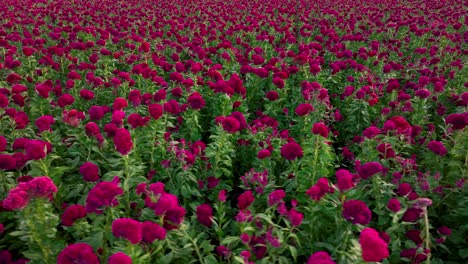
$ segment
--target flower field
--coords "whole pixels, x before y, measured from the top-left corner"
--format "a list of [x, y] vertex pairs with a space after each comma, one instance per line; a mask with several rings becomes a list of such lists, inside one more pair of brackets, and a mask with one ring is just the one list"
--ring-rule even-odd
[[309, 264], [352, 263], [468, 263], [468, 138], [467, 1], [458, 0], [345, 0], [341, 1], [281, 0], [181, 0], [171, 1], [149, 0], [5, 0], [0, 3], [0, 264], [58, 264], [242, 263], [305, 263]]

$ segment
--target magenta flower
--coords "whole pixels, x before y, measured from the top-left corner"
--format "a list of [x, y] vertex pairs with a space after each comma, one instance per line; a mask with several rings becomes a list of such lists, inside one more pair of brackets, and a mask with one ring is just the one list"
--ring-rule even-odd
[[114, 144], [117, 151], [123, 155], [127, 155], [131, 150], [133, 146], [133, 144], [132, 139], [130, 133], [127, 129], [123, 128], [121, 128], [116, 131], [116, 133], [114, 137]]
[[97, 181], [100, 179], [99, 174], [99, 167], [96, 165], [90, 162], [85, 162], [84, 164], [80, 166], [80, 173], [85, 181]]
[[87, 214], [84, 206], [77, 204], [78, 205], [73, 205], [68, 207], [64, 212], [62, 215], [61, 220], [63, 226], [67, 226], [68, 227], [73, 225], [76, 220], [86, 217]]
[[246, 191], [239, 196], [237, 200], [238, 200], [238, 206], [240, 210], [243, 210], [247, 208], [252, 204], [254, 200], [254, 196], [252, 192], [252, 191], [248, 190], [250, 191]]
[[122, 252], [118, 252], [109, 257], [108, 264], [132, 264], [132, 260], [129, 256]]
[[381, 238], [376, 230], [372, 228], [365, 228], [360, 235], [359, 242], [361, 246], [362, 250], [362, 258], [367, 262], [379, 262], [388, 257], [389, 256], [389, 252], [387, 243]]
[[129, 218], [121, 218], [113, 221], [112, 226], [112, 232], [114, 236], [124, 238], [130, 241], [132, 244], [136, 244], [141, 241], [142, 237], [142, 223], [133, 219]]
[[303, 156], [303, 152], [301, 147], [298, 143], [294, 142], [289, 142], [282, 146], [280, 150], [281, 154], [285, 159], [290, 160], [294, 160], [298, 158]]
[[443, 144], [441, 142], [437, 141], [430, 141], [428, 144], [428, 146], [429, 150], [430, 150], [437, 155], [441, 156], [445, 156], [447, 154], [447, 150]]
[[166, 235], [166, 230], [158, 224], [150, 221], [146, 221], [142, 223], [142, 241], [149, 244], [153, 243], [154, 240], [161, 240], [165, 239]]
[[335, 264], [328, 252], [320, 251], [318, 251], [311, 255], [308, 259], [307, 264]]
[[365, 203], [359, 200], [347, 200], [343, 205], [343, 210], [342, 214], [344, 218], [348, 221], [352, 222], [354, 224], [358, 224], [365, 225], [369, 224], [370, 220], [371, 220], [371, 212]]
[[57, 264], [73, 264], [78, 263], [95, 264], [99, 264], [99, 260], [97, 256], [90, 245], [83, 243], [73, 244], [69, 245], [59, 253], [57, 261]]
[[196, 213], [198, 221], [202, 224], [208, 227], [211, 227], [212, 223], [213, 210], [210, 205], [206, 204], [202, 204], [196, 208]]

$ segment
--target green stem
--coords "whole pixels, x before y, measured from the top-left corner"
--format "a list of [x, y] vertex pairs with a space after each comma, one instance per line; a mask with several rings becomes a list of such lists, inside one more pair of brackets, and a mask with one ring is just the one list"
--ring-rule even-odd
[[189, 234], [187, 233], [185, 228], [183, 228], [182, 231], [185, 236], [189, 239], [193, 246], [199, 260], [199, 262], [200, 264], [204, 264], [205, 263], [203, 258], [202, 257], [199, 248], [197, 244]]
[[124, 166], [124, 190], [126, 205], [128, 209], [127, 216], [129, 216], [130, 212], [130, 188], [129, 183], [130, 179], [129, 164], [129, 155], [125, 155], [123, 156]]
[[319, 136], [317, 135], [315, 135], [316, 140], [315, 141], [314, 157], [313, 166], [312, 178], [312, 182], [315, 183], [315, 180], [317, 168], [316, 169], [318, 157], [319, 143]]
[[430, 259], [431, 255], [431, 246], [430, 237], [429, 226], [429, 222], [427, 208], [423, 208], [424, 217], [425, 229], [425, 244], [427, 251], [428, 249], [426, 264], [430, 264], [431, 263]]
[[42, 257], [45, 263], [52, 263], [51, 258], [50, 260], [51, 254], [50, 249], [45, 245], [43, 245], [41, 237], [40, 230], [35, 229], [40, 221], [44, 219], [44, 215], [40, 204], [38, 204], [37, 200], [34, 200], [33, 204], [28, 206], [24, 211], [23, 218], [25, 221], [28, 229], [29, 229], [33, 244], [34, 243], [39, 247], [41, 251]]

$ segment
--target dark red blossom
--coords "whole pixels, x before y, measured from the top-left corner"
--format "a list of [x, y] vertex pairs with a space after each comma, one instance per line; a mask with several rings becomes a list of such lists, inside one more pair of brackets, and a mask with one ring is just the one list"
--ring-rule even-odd
[[85, 181], [97, 181], [100, 179], [99, 174], [99, 167], [93, 163], [91, 162], [86, 162], [80, 166], [80, 173]]
[[280, 151], [282, 156], [286, 159], [289, 160], [294, 160], [303, 156], [303, 152], [301, 147], [298, 143], [294, 142], [289, 142], [282, 146]]
[[307, 264], [335, 264], [328, 252], [320, 251], [318, 251], [311, 255], [308, 259]]
[[108, 264], [132, 264], [132, 260], [129, 256], [122, 252], [118, 252], [116, 253], [115, 253], [111, 256], [109, 258]]
[[359, 200], [347, 200], [343, 205], [343, 210], [342, 214], [344, 218], [348, 221], [352, 222], [353, 224], [357, 224], [366, 225], [370, 223], [372, 213], [364, 202]]
[[239, 122], [236, 118], [229, 116], [228, 117], [224, 117], [222, 120], [222, 125], [223, 129], [229, 133], [233, 133], [237, 132], [240, 128], [241, 126]]
[[347, 170], [343, 169], [339, 169], [336, 173], [336, 184], [339, 190], [341, 191], [345, 191], [350, 189], [354, 187], [355, 185], [354, 181], [353, 180], [354, 177], [352, 173]]
[[286, 195], [284, 190], [279, 189], [274, 191], [268, 195], [268, 206], [272, 206], [277, 204], [282, 201], [282, 200]]
[[62, 215], [61, 220], [63, 226], [67, 226], [68, 227], [73, 225], [76, 220], [86, 217], [87, 214], [84, 206], [77, 204], [78, 205], [74, 205], [67, 207]]
[[191, 93], [187, 100], [188, 105], [193, 109], [198, 110], [202, 108], [206, 105], [206, 103], [201, 94], [197, 92]]
[[179, 225], [183, 222], [186, 212], [185, 208], [184, 208], [180, 206], [177, 206], [172, 208], [166, 212], [163, 218], [164, 223], [163, 225], [166, 230], [172, 230], [178, 228]]
[[293, 208], [294, 209], [290, 209], [287, 214], [288, 217], [291, 222], [292, 226], [299, 226], [302, 222], [304, 215], [295, 209]]
[[142, 237], [142, 223], [136, 220], [129, 218], [121, 218], [113, 221], [112, 226], [112, 232], [114, 236], [124, 238], [130, 241], [132, 244], [136, 244], [141, 241]]
[[468, 113], [455, 113], [447, 116], [446, 121], [445, 119], [446, 124], [448, 124], [452, 125], [453, 129], [458, 130], [460, 130], [466, 127], [468, 123]]
[[196, 208], [196, 213], [198, 221], [202, 224], [208, 227], [211, 227], [212, 223], [213, 210], [210, 205], [206, 204], [202, 204]]
[[153, 243], [154, 240], [161, 240], [165, 239], [166, 235], [166, 230], [158, 224], [150, 221], [146, 221], [142, 223], [142, 241], [149, 244]]
[[381, 238], [376, 230], [372, 228], [365, 228], [361, 233], [359, 238], [359, 242], [361, 246], [362, 250], [362, 257], [364, 261], [369, 262], [379, 262], [381, 261], [389, 256], [389, 252], [387, 243]]
[[252, 191], [248, 190], [250, 191], [246, 191], [239, 196], [237, 200], [238, 200], [238, 206], [240, 210], [243, 210], [247, 208], [252, 204], [254, 200], [254, 196], [252, 192]]
[[26, 157], [30, 160], [39, 160], [45, 158], [47, 153], [47, 146], [45, 142], [40, 140], [27, 140], [24, 147], [25, 147]]
[[100, 182], [94, 187], [89, 191], [86, 201], [86, 211], [90, 213], [103, 214], [103, 207], [110, 206], [117, 206], [119, 203], [115, 196], [123, 195], [123, 190], [118, 186], [117, 182], [113, 181], [114, 182]]
[[310, 112], [314, 111], [314, 109], [312, 105], [308, 103], [302, 103], [298, 105], [295, 110], [296, 115], [300, 116], [304, 116], [310, 113]]
[[313, 134], [320, 135], [325, 138], [327, 138], [329, 133], [327, 126], [323, 123], [316, 123], [313, 125], [312, 132]]
[[162, 116], [163, 112], [163, 107], [159, 104], [150, 104], [148, 107], [148, 111], [151, 117], [156, 120], [160, 118]]
[[16, 169], [16, 160], [14, 156], [7, 154], [0, 154], [0, 170], [12, 170]]
[[85, 243], [78, 243], [69, 245], [59, 253], [57, 260], [57, 264], [73, 264], [77, 263], [96, 264], [100, 264], [99, 260], [97, 256], [94, 252], [91, 246]]
[[54, 117], [48, 115], [44, 115], [36, 119], [35, 124], [37, 127], [40, 133], [44, 131], [52, 131], [51, 126], [52, 125], [55, 123]]
[[306, 194], [312, 199], [316, 201], [319, 201], [325, 194], [334, 192], [332, 187], [330, 187], [330, 186], [327, 178], [320, 178], [315, 185], [314, 185], [306, 191]]
[[391, 198], [388, 202], [387, 204], [387, 208], [393, 212], [399, 212], [401, 209], [401, 205], [399, 200], [395, 198]]
[[133, 142], [130, 133], [127, 129], [123, 128], [121, 128], [116, 131], [116, 133], [114, 137], [114, 144], [117, 151], [122, 155], [127, 155], [131, 150], [133, 146]]
[[358, 169], [359, 176], [363, 179], [367, 179], [374, 175], [383, 171], [383, 168], [381, 164], [377, 162], [369, 162], [362, 165], [358, 166], [357, 171]]
[[447, 154], [447, 150], [443, 144], [441, 142], [437, 141], [430, 141], [428, 144], [428, 149], [430, 150], [437, 155], [441, 156], [445, 156]]

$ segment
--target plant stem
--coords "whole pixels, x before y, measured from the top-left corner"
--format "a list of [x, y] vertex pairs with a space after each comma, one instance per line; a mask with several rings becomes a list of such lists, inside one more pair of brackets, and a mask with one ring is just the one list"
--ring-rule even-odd
[[425, 239], [426, 249], [428, 250], [426, 264], [430, 264], [431, 263], [430, 259], [431, 255], [431, 246], [430, 237], [429, 226], [429, 222], [427, 208], [423, 208], [424, 217], [425, 229], [425, 234], [426, 232]]
[[191, 236], [187, 233], [185, 227], [181, 229], [184, 235], [189, 239], [193, 246], [199, 260], [199, 262], [200, 264], [204, 264], [204, 261], [202, 257], [198, 246]]

